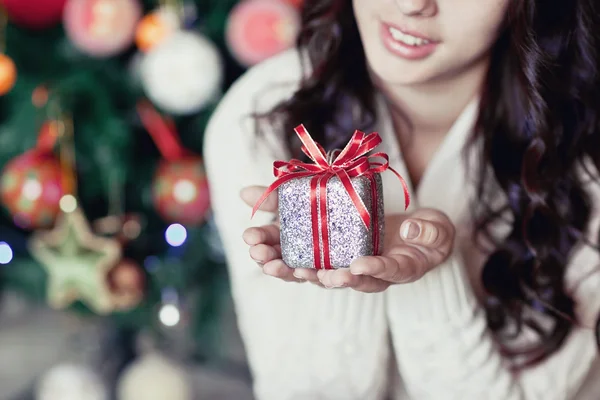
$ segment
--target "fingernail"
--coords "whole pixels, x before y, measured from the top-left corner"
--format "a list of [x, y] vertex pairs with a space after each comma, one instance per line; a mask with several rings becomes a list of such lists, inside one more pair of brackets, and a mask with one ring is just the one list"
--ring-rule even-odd
[[419, 233], [420, 233], [420, 229], [419, 225], [413, 222], [409, 221], [404, 225], [404, 226], [402, 230], [401, 235], [404, 239], [412, 240], [418, 237]]
[[303, 279], [304, 281], [304, 279], [300, 274], [299, 272], [295, 270], [293, 273], [293, 276], [299, 279]]
[[363, 275], [364, 271], [360, 269], [351, 269], [350, 272], [353, 275]]

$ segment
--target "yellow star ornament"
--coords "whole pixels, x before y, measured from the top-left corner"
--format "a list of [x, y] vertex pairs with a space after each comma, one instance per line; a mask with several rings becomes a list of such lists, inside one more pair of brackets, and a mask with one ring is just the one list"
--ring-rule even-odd
[[54, 229], [50, 231], [37, 232], [32, 235], [29, 245], [31, 254], [46, 270], [48, 277], [47, 292], [48, 302], [51, 307], [58, 309], [63, 309], [80, 300], [93, 311], [99, 314], [109, 314], [113, 309], [113, 303], [107, 279], [107, 274], [118, 262], [121, 258], [121, 249], [117, 241], [94, 235], [90, 228], [87, 220], [80, 208], [76, 208], [73, 212], [63, 213], [57, 221]]

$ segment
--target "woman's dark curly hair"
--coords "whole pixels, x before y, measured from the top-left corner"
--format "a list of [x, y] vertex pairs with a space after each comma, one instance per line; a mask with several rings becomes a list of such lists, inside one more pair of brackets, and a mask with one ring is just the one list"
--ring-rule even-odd
[[[584, 237], [590, 218], [591, 206], [580, 169], [586, 156], [598, 167], [600, 163], [600, 86], [599, 82], [600, 50], [600, 7], [595, 0], [553, 0], [551, 4], [544, 0], [513, 0], [501, 32], [491, 51], [491, 60], [474, 135], [483, 139], [482, 168], [478, 172], [477, 221], [476, 238], [494, 239], [494, 248], [483, 268], [482, 283], [488, 294], [487, 311], [489, 327], [500, 335], [508, 326], [517, 327], [516, 334], [526, 327], [537, 332], [540, 339], [533, 347], [506, 354], [522, 361], [519, 366], [530, 365], [544, 359], [560, 348], [576, 321], [573, 299], [566, 293], [564, 282], [566, 264], [574, 248]], [[288, 149], [293, 156], [301, 157], [293, 127], [303, 122], [315, 139], [329, 149], [345, 143], [354, 129], [368, 130], [376, 122], [375, 89], [369, 75], [350, 0], [307, 0], [303, 10], [303, 23], [297, 46], [312, 68], [292, 98], [278, 105], [267, 115], [283, 124]], [[500, 210], [480, 199], [489, 198], [490, 173], [508, 199], [508, 203]], [[505, 218], [513, 226], [506, 238], [493, 238], [490, 228], [492, 223]], [[538, 314], [551, 319], [551, 327], [530, 316]]]

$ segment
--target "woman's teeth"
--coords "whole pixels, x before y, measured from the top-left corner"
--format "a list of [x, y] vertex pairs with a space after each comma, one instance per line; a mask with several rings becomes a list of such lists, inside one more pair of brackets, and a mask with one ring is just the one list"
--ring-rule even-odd
[[430, 43], [430, 41], [420, 38], [415, 37], [411, 35], [406, 34], [402, 32], [397, 29], [390, 27], [389, 31], [393, 39], [395, 40], [411, 46], [418, 46], [425, 45]]

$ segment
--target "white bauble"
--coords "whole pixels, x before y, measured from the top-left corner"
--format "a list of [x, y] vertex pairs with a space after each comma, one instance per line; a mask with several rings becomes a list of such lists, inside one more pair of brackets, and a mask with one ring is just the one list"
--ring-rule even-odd
[[93, 371], [85, 366], [73, 364], [61, 364], [50, 369], [40, 380], [36, 388], [35, 400], [109, 400], [108, 390], [105, 385], [97, 374]]
[[167, 112], [180, 115], [191, 114], [199, 111], [213, 101], [219, 93], [223, 78], [223, 63], [217, 47], [208, 39], [196, 33], [185, 31], [177, 31], [171, 35], [163, 42], [150, 50], [144, 57], [140, 66], [140, 75], [146, 94], [153, 103]]
[[155, 353], [151, 353], [144, 356], [132, 364], [123, 374], [118, 384], [117, 391], [117, 399], [120, 400], [192, 400], [193, 396], [188, 374], [183, 368], [171, 362], [165, 357]]

